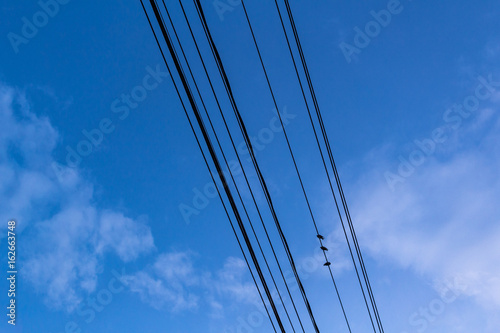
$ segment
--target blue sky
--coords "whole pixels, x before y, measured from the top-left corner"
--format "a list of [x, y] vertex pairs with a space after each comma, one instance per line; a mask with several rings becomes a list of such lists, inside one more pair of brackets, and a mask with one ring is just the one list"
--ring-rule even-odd
[[[17, 326], [11, 327], [5, 317], [0, 323], [1, 332], [272, 332], [269, 323], [262, 315], [254, 287], [218, 198], [199, 198], [210, 185], [210, 177], [138, 1], [59, 1], [57, 7], [44, 6], [54, 0], [2, 2], [0, 91], [0, 241], [3, 276], [7, 276], [7, 220], [17, 219]], [[500, 299], [499, 197], [500, 137], [500, 5], [495, 1], [388, 1], [362, 2], [290, 1], [365, 260], [386, 332], [499, 332]], [[208, 21], [251, 136], [258, 140], [257, 154], [289, 242], [322, 332], [347, 332], [339, 307], [318, 251], [318, 245], [282, 133], [276, 126], [276, 115], [240, 3], [227, 0], [203, 2]], [[246, 3], [277, 99], [280, 112], [287, 115], [286, 128], [327, 245], [353, 331], [366, 332], [369, 324], [328, 189], [303, 103], [273, 1], [258, 0]], [[212, 114], [218, 114], [177, 1], [167, 2]], [[191, 0], [185, 4], [198, 36], [202, 33]], [[392, 14], [382, 25], [371, 24], [383, 9]], [[6, 279], [1, 279], [0, 303], [8, 304]], [[230, 160], [237, 159], [226, 136], [221, 139]], [[191, 206], [197, 213], [186, 218], [179, 207]], [[224, 133], [221, 119], [214, 115], [215, 128]], [[95, 132], [95, 146], [81, 143]], [[208, 45], [203, 41], [201, 50], [209, 57]], [[33, 32], [28, 25], [41, 19]], [[126, 102], [128, 94], [141, 97]], [[213, 61], [208, 68], [216, 76]], [[244, 142], [238, 133], [235, 144]], [[45, 8], [51, 15], [38, 14]]]

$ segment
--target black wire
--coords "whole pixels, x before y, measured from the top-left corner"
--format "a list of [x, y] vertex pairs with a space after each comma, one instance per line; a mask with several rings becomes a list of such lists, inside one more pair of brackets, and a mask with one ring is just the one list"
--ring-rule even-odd
[[179, 61], [178, 56], [174, 48], [167, 30], [166, 30], [163, 18], [158, 8], [156, 0], [150, 0], [154, 12], [167, 45], [170, 52], [184, 88], [187, 94], [188, 99], [195, 114], [196, 119], [199, 125], [213, 161], [215, 165], [220, 178], [224, 186], [225, 191], [234, 213], [255, 267], [274, 313], [279, 326], [284, 333], [285, 331], [281, 319], [273, 299], [257, 258], [254, 251], [241, 217], [219, 162], [208, 134], [202, 118], [200, 114], [191, 90], [186, 78], [185, 74]]
[[[320, 152], [322, 160], [323, 165], [327, 176], [335, 203], [338, 211], [340, 215], [340, 213], [330, 177], [327, 169], [326, 164], [319, 140], [314, 123], [312, 117], [309, 106], [298, 70], [295, 59], [290, 43], [279, 7], [277, 0], [275, 0], [275, 4], [278, 12], [281, 24], [286, 40], [288, 48], [293, 64], [295, 71], [300, 87], [302, 95], [312, 127], [318, 148]], [[342, 303], [335, 281], [333, 278], [333, 274], [330, 266], [328, 266], [339, 300], [349, 331], [352, 332], [348, 321], [347, 316]], [[369, 314], [370, 314], [367, 301], [362, 287], [363, 295]], [[346, 239], [350, 248], [349, 240], [346, 233], [345, 228], [344, 227], [344, 234], [346, 235]], [[351, 250], [351, 256], [355, 266], [355, 261]], [[359, 283], [362, 284], [358, 273], [357, 273]], [[372, 327], [373, 325], [373, 319], [372, 321]], [[327, 261], [329, 260], [325, 258]], [[370, 317], [371, 320], [371, 314]]]
[[[192, 131], [195, 136], [198, 146], [204, 159], [206, 165], [209, 170], [212, 180], [216, 186], [219, 197], [222, 203], [226, 214], [230, 222], [231, 226], [250, 272], [255, 285], [257, 289], [273, 328], [276, 333], [276, 329], [274, 323], [268, 310], [259, 287], [257, 283], [250, 265], [244, 251], [231, 219], [221, 195], [209, 165], [191, 121], [177, 86], [174, 80], [164, 54], [144, 5], [143, 0], [140, 0], [143, 9], [145, 13], [154, 36], [168, 70], [170, 76], [174, 85], [177, 94], [180, 100], [185, 113], [187, 117]], [[219, 167], [217, 170], [227, 194], [230, 200], [232, 198], [230, 192], [228, 193], [227, 185], [217, 160], [215, 158], [214, 164]], [[204, 135], [204, 137], [210, 150], [211, 146], [211, 142], [206, 134], [206, 130], [203, 132], [204, 126], [198, 114], [197, 119]], [[259, 274], [260, 276], [267, 295], [270, 300], [271, 306], [275, 306], [265, 282], [262, 278], [262, 274], [260, 270]], [[165, 32], [160, 23], [156, 6], [153, 0], [150, 0], [152, 6], [163, 33]], [[235, 215], [238, 219], [239, 215], [233, 201], [231, 204]], [[248, 238], [243, 228], [242, 233], [248, 246]], [[250, 243], [249, 251], [252, 256], [252, 259], [255, 259], [255, 254], [252, 255], [253, 251]], [[280, 324], [280, 320], [275, 307], [273, 309], [278, 318], [277, 319]], [[241, 217], [238, 222], [241, 230]], [[214, 153], [212, 148], [210, 152], [213, 158], [215, 156], [211, 153]], [[193, 106], [193, 101], [191, 97], [190, 102]], [[258, 263], [256, 265], [256, 269], [259, 270]], [[196, 110], [196, 104], [192, 110]], [[282, 325], [281, 324], [282, 332], [284, 332]], [[182, 84], [186, 84], [184, 80]]]
[[177, 94], [189, 123], [191, 129], [194, 135], [199, 149], [202, 154], [205, 164], [210, 174], [212, 180], [216, 187], [217, 192], [223, 206], [226, 215], [229, 221], [234, 234], [245, 261], [249, 269], [254, 283], [261, 299], [264, 304], [265, 309], [268, 316], [275, 332], [276, 330], [264, 301], [263, 297], [245, 253], [238, 236], [231, 218], [222, 197], [214, 177], [202, 148], [187, 111], [176, 84], [171, 74], [172, 74], [167, 62], [164, 54], [153, 27], [148, 14], [145, 8], [142, 0], [140, 0], [143, 9], [147, 19], [150, 27], [154, 35], [156, 42], [168, 71]]
[[[297, 67], [293, 53], [290, 44], [279, 6], [276, 0], [275, 1], [276, 7], [278, 12], [283, 31], [285, 35], [288, 48], [291, 56], [302, 94], [307, 110], [308, 114], [314, 133], [317, 145], [321, 155], [322, 161], [330, 186], [335, 203], [342, 225], [344, 233], [351, 255], [352, 260], [355, 267], [358, 280], [360, 284], [361, 289], [363, 296], [373, 328], [375, 329], [373, 321], [361, 281], [349, 240], [338, 205], [336, 197], [332, 186], [332, 182], [329, 174], [327, 170], [325, 159], [321, 147], [316, 130], [312, 117], [307, 99], [305, 95], [304, 89], [302, 83]], [[339, 300], [349, 331], [351, 331], [345, 311], [339, 294], [334, 279], [333, 281]], [[333, 275], [330, 266], [328, 266], [331, 275]]]
[[222, 154], [225, 163], [229, 171], [230, 176], [233, 183], [235, 187], [238, 197], [243, 207], [246, 216], [249, 222], [252, 231], [264, 260], [274, 285], [278, 294], [280, 300], [283, 305], [286, 315], [289, 321], [294, 333], [295, 331], [293, 324], [286, 307], [274, 277], [271, 269], [266, 258], [266, 256], [261, 245], [243, 200], [224, 152], [210, 117], [196, 81], [181, 43], [174, 25], [167, 7], [164, 0], [162, 0], [168, 19], [171, 25], [182, 55], [194, 84], [199, 97], [208, 120], [217, 142], [219, 148]]
[[[284, 0], [292, 28], [306, 76], [307, 81], [316, 111], [328, 154], [342, 202], [351, 233], [362, 271], [376, 320], [380, 331], [384, 332], [382, 324], [369, 279], [366, 270], [357, 238], [347, 204], [340, 180], [327, 135], [321, 113], [312, 82], [302, 48], [288, 0]], [[278, 10], [280, 9], [276, 3]], [[293, 55], [290, 49], [290, 53]]]
[[232, 145], [243, 173], [244, 178], [249, 189], [254, 204], [257, 210], [259, 217], [267, 238], [277, 264], [284, 283], [296, 314], [303, 332], [305, 331], [294, 301], [289, 288], [286, 280], [283, 273], [280, 263], [278, 259], [268, 232], [264, 222], [259, 208], [251, 186], [250, 185], [246, 172], [237, 150], [226, 120], [221, 107], [207, 69], [199, 48], [199, 47], [186, 14], [181, 0], [179, 1], [182, 11], [190, 32], [202, 64], [207, 78], [211, 88], [212, 92], [217, 104], [219, 112], [222, 118], [230, 139]]
[[[305, 188], [296, 161], [291, 145], [289, 141], [288, 136], [283, 124], [281, 117], [279, 117], [283, 130], [284, 135], [294, 166], [308, 209], [312, 221], [316, 232], [316, 234], [320, 234]], [[247, 10], [243, 0], [242, 0], [242, 4], [245, 16], [251, 32], [252, 38], [258, 54], [259, 58], [271, 95], [274, 104], [277, 109], [277, 103], [263, 60], [252, 26], [251, 22], [249, 18]], [[337, 296], [348, 328], [351, 333], [351, 329], [349, 323], [343, 304], [341, 297], [334, 278], [332, 270], [330, 266], [328, 266], [330, 274], [335, 290]], [[326, 262], [329, 262], [328, 257], [325, 250], [323, 250], [323, 254], [325, 258]], [[322, 241], [319, 237], [318, 239], [321, 247], [323, 247]]]
[[[356, 273], [357, 277], [363, 296], [364, 300], [370, 319], [372, 326], [374, 331], [376, 331], [375, 327], [364, 289], [354, 257], [350, 243], [340, 210], [332, 185], [331, 179], [327, 170], [322, 151], [317, 138], [318, 146], [320, 151], [323, 162], [330, 186], [335, 203], [336, 207], [341, 223], [346, 240]], [[317, 137], [317, 135], [314, 124], [311, 117], [310, 112], [308, 108], [308, 112], [315, 135]], [[307, 101], [303, 94], [306, 105], [308, 107]], [[301, 55], [302, 64], [306, 64], [305, 63]], [[291, 54], [293, 60], [293, 53], [289, 47]], [[297, 71], [297, 75], [300, 83], [300, 77]], [[296, 43], [300, 43], [299, 42], [296, 38]], [[306, 78], [308, 73], [306, 70]], [[325, 133], [322, 128], [323, 135]], [[312, 85], [309, 85], [310, 90]], [[299, 54], [301, 50], [299, 47]], [[301, 89], [303, 89], [302, 84], [301, 85]], [[315, 108], [317, 104], [315, 101]], [[296, 32], [294, 29], [294, 34]], [[355, 248], [357, 252], [357, 248], [355, 247]], [[289, 19], [292, 21], [292, 18]], [[292, 28], [294, 27], [292, 24]], [[286, 36], [286, 29], [285, 34]], [[278, 9], [279, 12], [279, 6]], [[295, 60], [294, 63], [295, 66]], [[358, 256], [359, 259], [359, 253]]]
[[308, 82], [314, 102], [325, 143], [332, 167], [341, 198], [344, 210], [349, 226], [360, 264], [367, 288], [379, 329], [383, 332], [382, 325], [378, 313], [378, 311], [364, 264], [356, 234], [354, 229], [345, 198], [336, 166], [334, 161], [333, 156], [324, 124], [314, 90], [305, 59], [295, 26], [291, 12], [291, 10], [287, 0], [285, 2], [290, 18], [294, 35], [296, 39]]
[[201, 20], [212, 50], [214, 56], [232, 105], [239, 125], [242, 132], [259, 179], [274, 220], [293, 271], [306, 306], [316, 332], [320, 332], [318, 328], [303, 286], [299, 276], [291, 253], [274, 208], [270, 194], [255, 157], [251, 143], [247, 131], [240, 113], [238, 109], [226, 74], [219, 54], [209, 30], [203, 11], [201, 4], [199, 0], [194, 0]]

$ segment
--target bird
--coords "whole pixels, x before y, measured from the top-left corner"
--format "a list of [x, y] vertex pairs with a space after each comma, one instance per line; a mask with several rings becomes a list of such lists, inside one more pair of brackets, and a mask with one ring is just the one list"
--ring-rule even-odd
[[317, 236], [320, 240], [324, 240], [324, 237], [322, 235], [318, 234]]
[[325, 266], [330, 266], [331, 264], [331, 263], [327, 261], [324, 265]]
[[327, 250], [329, 249], [324, 246], [319, 247], [324, 251], [329, 251]]

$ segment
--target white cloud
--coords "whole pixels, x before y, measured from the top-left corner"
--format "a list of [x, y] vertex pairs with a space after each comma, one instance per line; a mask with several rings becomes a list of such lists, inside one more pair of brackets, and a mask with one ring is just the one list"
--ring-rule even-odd
[[159, 255], [154, 265], [154, 270], [159, 277], [167, 281], [174, 282], [177, 284], [194, 285], [199, 284], [199, 279], [195, 276], [195, 272], [191, 258], [191, 257], [188, 253], [178, 252], [168, 253]]
[[225, 296], [231, 299], [237, 300], [240, 303], [257, 303], [260, 301], [254, 284], [249, 282], [247, 279], [249, 275], [246, 263], [241, 259], [233, 257], [229, 257], [224, 264], [223, 268], [215, 274], [215, 279], [209, 281], [209, 285], [213, 286], [219, 295]]
[[[194, 269], [194, 254], [186, 252], [172, 252], [159, 255], [153, 265], [144, 270], [124, 278], [132, 291], [140, 295], [142, 301], [157, 309], [167, 309], [174, 312], [184, 310], [196, 310], [203, 303], [210, 307], [212, 317], [222, 317], [226, 307], [236, 307], [242, 304], [258, 304], [259, 300], [254, 284], [249, 281], [248, 268], [242, 259], [231, 257], [227, 258], [222, 268], [218, 270], [213, 274], [202, 269]], [[198, 295], [204, 295], [201, 299]]]
[[47, 118], [39, 117], [30, 110], [30, 106], [23, 93], [0, 84], [0, 220], [16, 219], [18, 223], [18, 233], [22, 233], [27, 245], [24, 249], [25, 254], [19, 263], [22, 267], [21, 271], [25, 279], [31, 282], [38, 291], [46, 296], [46, 303], [55, 308], [61, 308], [71, 311], [82, 299], [85, 293], [95, 291], [97, 280], [97, 270], [100, 261], [106, 252], [114, 252], [124, 261], [134, 260], [141, 254], [151, 251], [154, 247], [151, 231], [144, 223], [132, 219], [112, 210], [99, 210], [93, 201], [93, 186], [82, 178], [78, 170], [59, 166], [60, 175], [63, 181], [59, 181], [53, 167], [54, 160], [52, 154], [59, 140], [58, 134]]
[[26, 278], [39, 290], [46, 290], [47, 300], [51, 305], [57, 308], [65, 307], [71, 310], [79, 301], [78, 288], [91, 293], [96, 287], [97, 277], [96, 272], [98, 259], [92, 249], [92, 244], [88, 242], [92, 237], [93, 231], [97, 222], [95, 209], [89, 206], [84, 207], [69, 207], [52, 218], [37, 225], [37, 229], [35, 254], [31, 255], [24, 264], [23, 271]]
[[199, 298], [193, 293], [189, 291], [189, 287], [199, 284], [199, 278], [194, 271], [191, 256], [187, 253], [175, 252], [162, 254], [158, 256], [153, 266], [146, 270], [129, 275], [124, 278], [131, 291], [139, 294], [142, 301], [149, 304], [156, 309], [162, 309], [166, 308], [172, 311], [178, 311], [197, 308]]
[[142, 301], [149, 304], [156, 309], [161, 309], [167, 307], [174, 312], [177, 311], [196, 308], [198, 305], [198, 297], [191, 293], [186, 292], [183, 287], [175, 287], [160, 279], [156, 279], [152, 277], [147, 273], [143, 272], [139, 272], [133, 275], [124, 277], [131, 291], [139, 294]]
[[154, 241], [149, 228], [144, 224], [126, 217], [121, 213], [110, 211], [104, 211], [100, 217], [99, 236], [99, 241], [97, 247], [97, 252], [101, 253], [105, 248], [110, 248], [118, 254], [122, 261], [127, 262], [135, 259], [141, 254], [154, 247]]
[[392, 163], [384, 154], [385, 150], [370, 153], [368, 158], [363, 161], [370, 171], [358, 183], [353, 197], [352, 210], [360, 241], [374, 256], [395, 262], [404, 267], [409, 267], [435, 283], [437, 289], [445, 280], [459, 277], [466, 286], [465, 294], [472, 296], [481, 304], [487, 307], [500, 307], [500, 223], [500, 179], [497, 174], [500, 169], [500, 116], [490, 111], [481, 114], [458, 130], [452, 139], [445, 143], [407, 178], [403, 184], [397, 184], [395, 191], [391, 191], [383, 176], [385, 171], [396, 169], [399, 162]]

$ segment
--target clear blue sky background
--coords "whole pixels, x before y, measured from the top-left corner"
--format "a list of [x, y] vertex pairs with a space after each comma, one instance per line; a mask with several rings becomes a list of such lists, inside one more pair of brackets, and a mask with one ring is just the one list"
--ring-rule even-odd
[[[13, 47], [12, 33], [21, 36], [25, 17], [30, 23], [42, 7], [35, 1], [1, 2], [0, 44], [0, 240], [3, 277], [7, 272], [7, 219], [17, 219], [18, 301], [16, 328], [9, 326], [5, 315], [0, 323], [1, 332], [272, 332], [269, 323], [257, 310], [253, 285], [218, 198], [212, 200], [186, 223], [178, 207], [183, 204], [193, 207], [193, 196], [211, 181], [170, 79], [166, 77], [125, 117], [113, 111], [113, 103], [142, 83], [149, 71], [167, 71], [138, 1], [72, 1], [62, 5], [34, 35]], [[499, 198], [500, 60], [500, 5], [495, 1], [401, 1], [390, 22], [353, 56], [344, 55], [341, 45], [355, 47], [356, 27], [362, 30], [373, 18], [371, 12], [386, 9], [393, 1], [347, 2], [349, 1], [290, 1], [333, 148], [386, 332], [498, 332], [500, 300]], [[355, 332], [369, 332], [369, 324], [331, 199], [273, 1], [254, 0], [246, 3], [281, 110], [291, 115], [286, 127], [323, 234], [327, 237], [333, 267]], [[257, 154], [293, 252], [297, 260], [322, 332], [347, 332], [327, 273], [316, 255], [318, 246], [282, 133], [276, 131]], [[274, 120], [273, 106], [240, 3], [221, 0], [225, 7], [217, 7], [209, 0], [203, 2], [208, 21], [251, 136], [258, 137]], [[99, 127], [108, 118], [114, 129], [74, 168], [67, 167], [67, 147], [76, 150], [86, 132]], [[177, 1], [166, 1], [206, 96], [210, 94]], [[472, 111], [448, 111], [453, 105], [476, 99], [478, 90], [484, 97]], [[201, 41], [202, 32], [191, 1], [184, 2]], [[2, 278], [0, 303], [6, 306], [8, 285]], [[99, 296], [107, 304], [93, 308], [88, 303]], [[213, 98], [207, 98], [211, 114], [217, 115]], [[230, 115], [237, 144], [243, 142]], [[223, 144], [231, 160], [229, 140], [224, 135]], [[201, 45], [206, 58], [211, 60], [205, 40]], [[217, 130], [224, 132], [220, 119], [214, 115]], [[124, 272], [120, 285], [113, 272]], [[209, 70], [217, 77], [212, 61]]]

